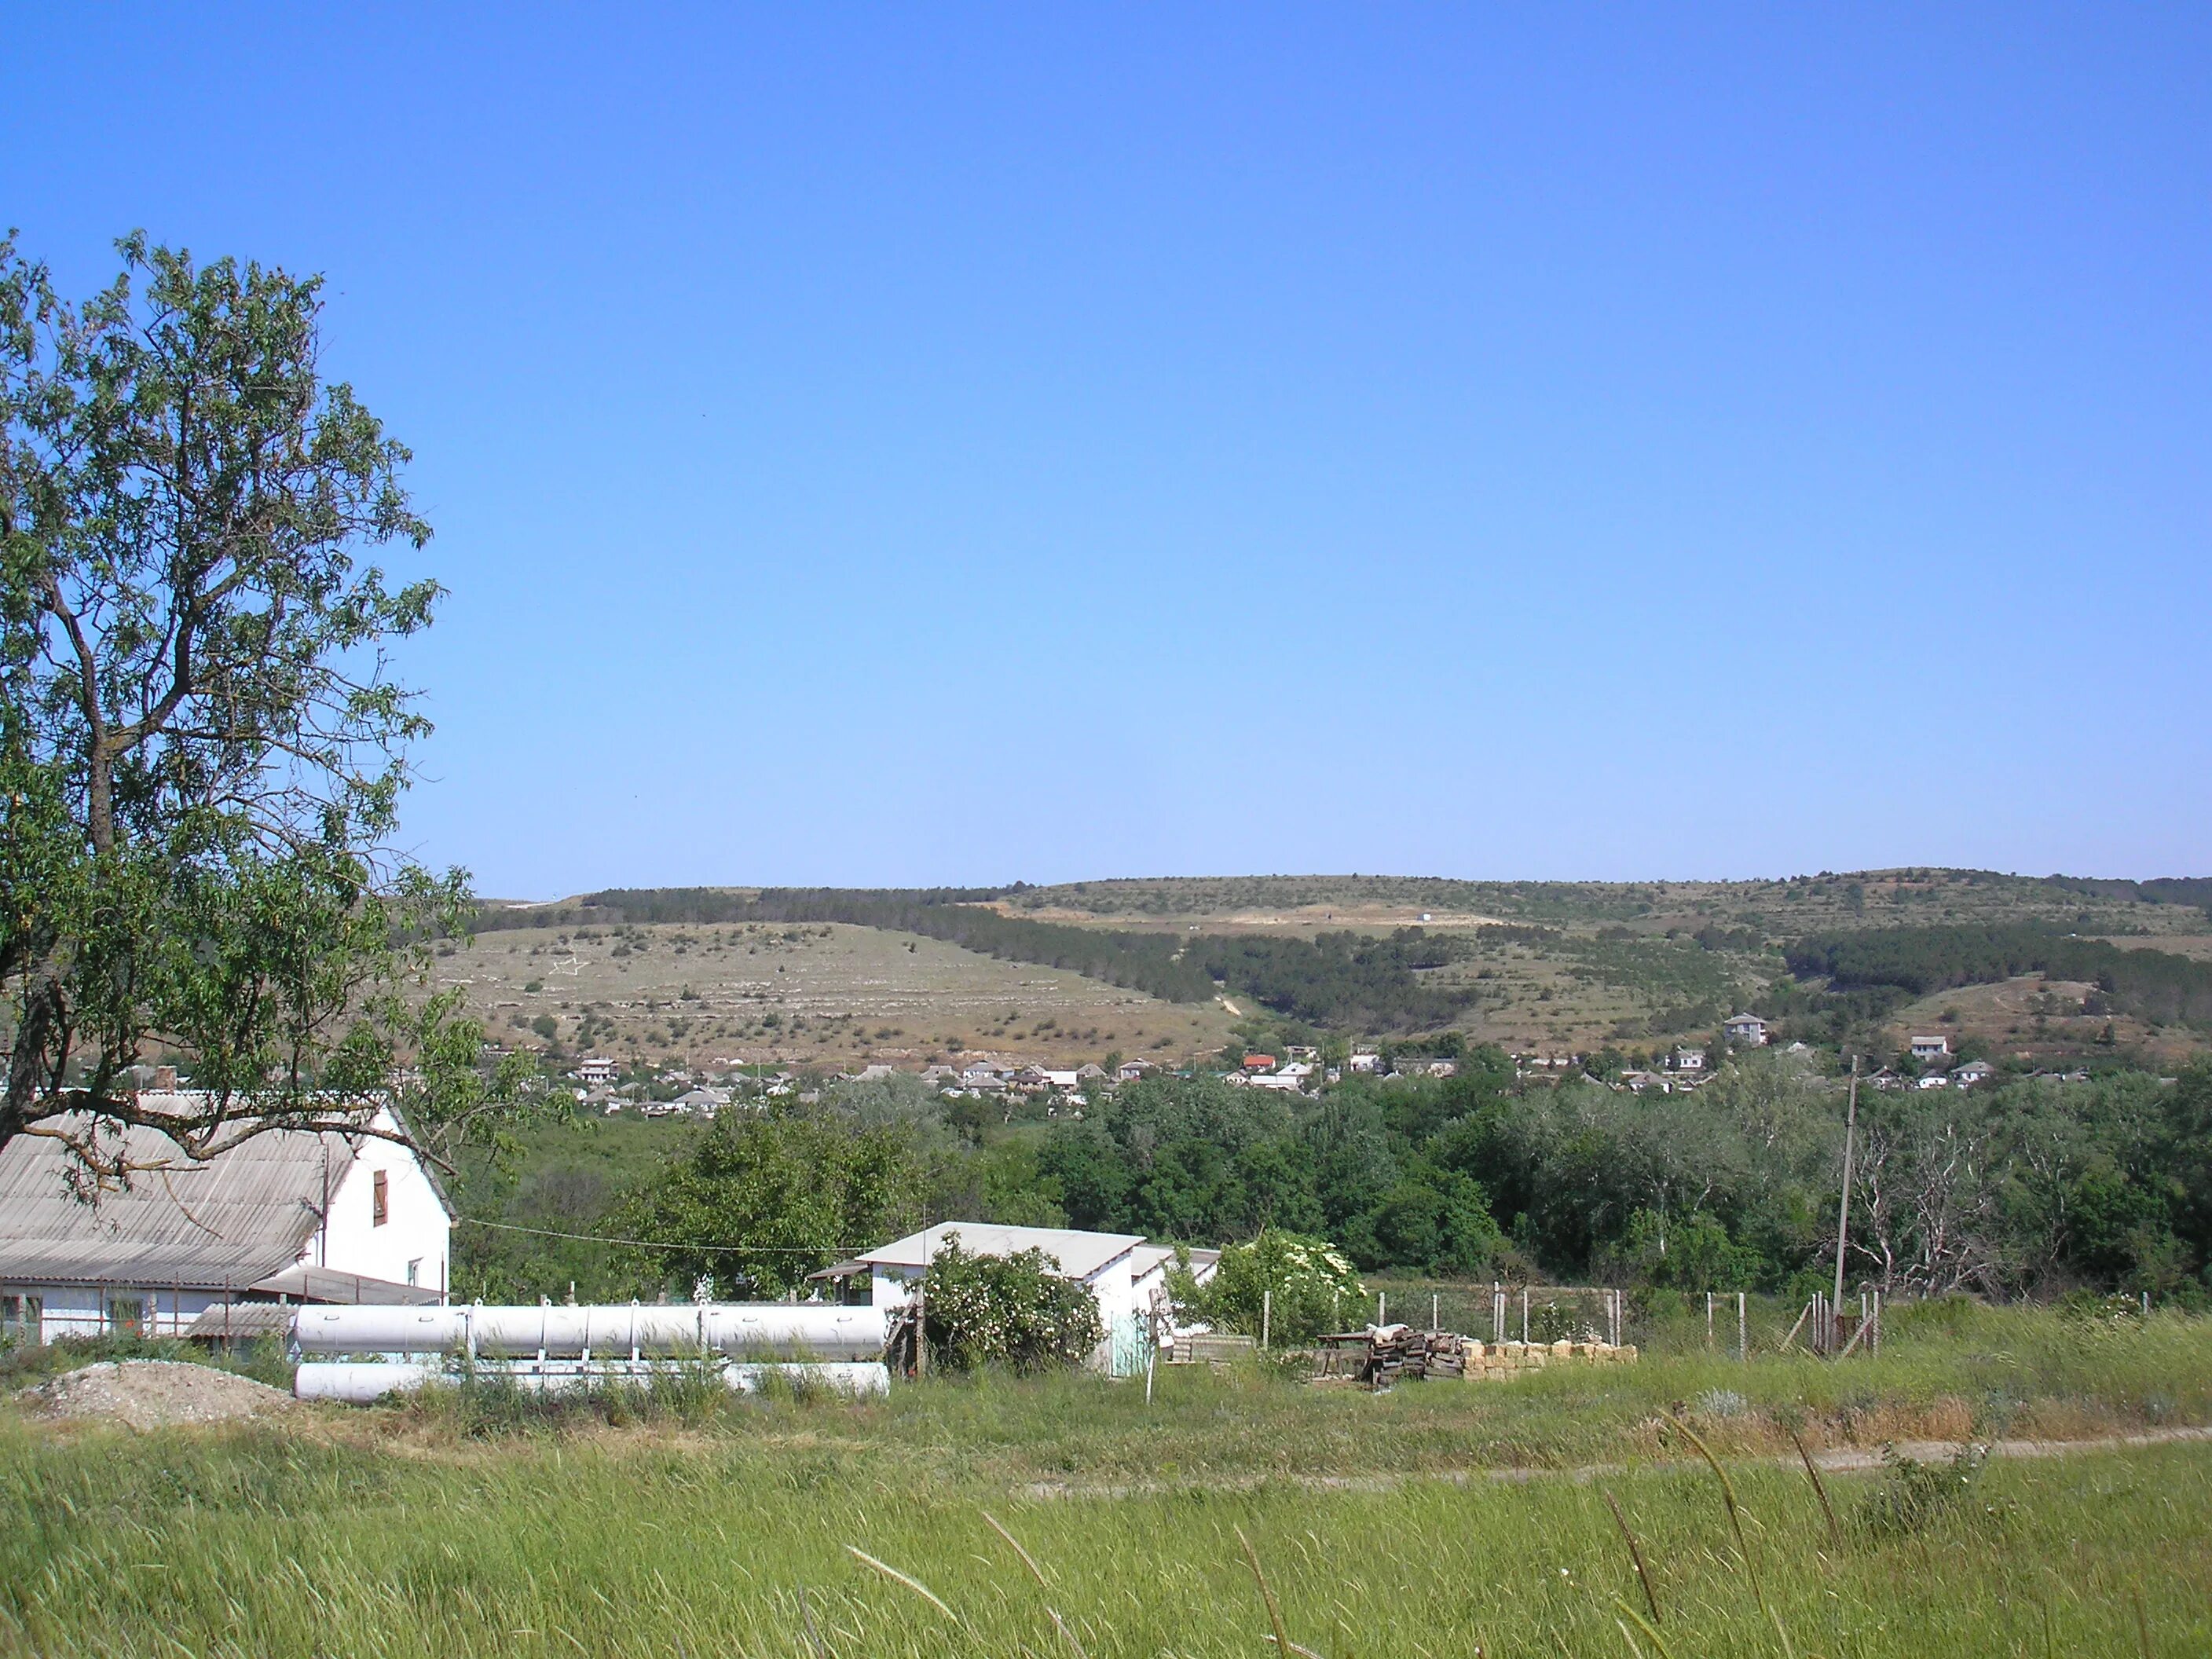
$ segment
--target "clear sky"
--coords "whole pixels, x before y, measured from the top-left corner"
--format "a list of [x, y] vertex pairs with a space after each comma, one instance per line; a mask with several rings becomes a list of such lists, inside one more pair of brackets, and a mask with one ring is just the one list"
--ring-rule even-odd
[[2212, 873], [2212, 9], [2199, 7], [893, 7], [471, 9], [40, 7], [14, 0], [0, 116], [0, 216], [78, 293], [106, 279], [121, 231], [330, 274], [329, 363], [409, 445], [448, 606], [404, 663], [439, 725], [405, 819], [409, 846], [503, 896], [674, 883], [936, 884], [1168, 873], [1361, 871], [1488, 877], [1719, 877], [1923, 863], [2106, 874]]

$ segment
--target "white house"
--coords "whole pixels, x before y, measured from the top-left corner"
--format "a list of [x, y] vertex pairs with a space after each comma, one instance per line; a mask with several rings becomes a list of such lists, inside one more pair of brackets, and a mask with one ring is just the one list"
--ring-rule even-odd
[[1704, 1071], [1706, 1062], [1706, 1053], [1703, 1048], [1679, 1046], [1672, 1051], [1668, 1060], [1668, 1068], [1678, 1073], [1696, 1073]]
[[1760, 1017], [1743, 1012], [1723, 1021], [1723, 1035], [1730, 1043], [1746, 1047], [1765, 1046], [1769, 1040], [1766, 1024]]
[[587, 1057], [579, 1061], [574, 1071], [576, 1079], [588, 1087], [611, 1085], [618, 1080], [621, 1069], [619, 1062], [612, 1059], [599, 1057]]
[[[863, 1267], [870, 1272], [872, 1305], [887, 1309], [902, 1307], [910, 1300], [929, 1263], [953, 1237], [970, 1255], [1007, 1256], [1036, 1248], [1057, 1264], [1060, 1275], [1083, 1284], [1096, 1297], [1107, 1336], [1091, 1358], [1093, 1367], [1122, 1376], [1142, 1366], [1155, 1291], [1163, 1291], [1176, 1251], [1137, 1236], [971, 1222], [938, 1224], [829, 1268], [817, 1278], [848, 1277]], [[1211, 1278], [1219, 1258], [1217, 1251], [1190, 1251], [1194, 1275], [1200, 1284]]]
[[1948, 1036], [1942, 1034], [1930, 1035], [1916, 1035], [1910, 1038], [1910, 1052], [1916, 1060], [1927, 1060], [1944, 1057], [1949, 1054]]
[[1382, 1069], [1382, 1055], [1377, 1052], [1362, 1051], [1351, 1054], [1347, 1061], [1348, 1070], [1356, 1074], [1378, 1074]]
[[1954, 1068], [1949, 1074], [1952, 1082], [1955, 1086], [1966, 1087], [1986, 1081], [1994, 1075], [1994, 1067], [1985, 1060], [1976, 1060], [1966, 1062]]
[[[134, 1175], [128, 1187], [87, 1206], [70, 1194], [69, 1153], [51, 1138], [19, 1136], [0, 1150], [0, 1319], [41, 1341], [125, 1328], [161, 1336], [221, 1334], [221, 1324], [193, 1326], [207, 1310], [271, 1300], [439, 1304], [447, 1291], [452, 1212], [442, 1192], [412, 1150], [375, 1136], [279, 1130], [252, 1138], [213, 1160], [195, 1164], [152, 1128], [127, 1130], [123, 1150], [133, 1163], [171, 1166]], [[379, 1114], [376, 1127], [393, 1128], [390, 1113]], [[159, 1107], [161, 1096], [141, 1094], [141, 1103]]]

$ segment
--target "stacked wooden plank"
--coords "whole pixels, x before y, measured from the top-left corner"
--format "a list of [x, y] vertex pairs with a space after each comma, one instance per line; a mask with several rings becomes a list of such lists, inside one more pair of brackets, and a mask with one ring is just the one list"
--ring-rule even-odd
[[1251, 1336], [1209, 1333], [1184, 1333], [1173, 1336], [1164, 1354], [1169, 1364], [1205, 1364], [1216, 1366], [1231, 1364], [1252, 1355], [1257, 1345]]
[[1455, 1333], [1421, 1331], [1402, 1324], [1322, 1335], [1314, 1355], [1312, 1376], [1316, 1382], [1357, 1382], [1383, 1390], [1405, 1379], [1501, 1380], [1561, 1363], [1633, 1363], [1638, 1353], [1633, 1345], [1614, 1346], [1598, 1342], [1486, 1343]]

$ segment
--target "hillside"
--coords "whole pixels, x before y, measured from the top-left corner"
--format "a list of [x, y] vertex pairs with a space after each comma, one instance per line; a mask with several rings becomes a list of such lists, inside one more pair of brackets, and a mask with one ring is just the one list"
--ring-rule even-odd
[[1323, 1034], [1405, 1041], [1442, 1031], [1536, 1053], [1640, 1052], [1707, 1036], [1729, 1012], [1753, 1008], [1810, 1040], [1884, 1041], [1943, 1016], [1990, 1049], [2056, 1060], [2123, 1047], [2165, 1061], [2198, 1050], [2212, 1031], [2212, 883], [2033, 878], [1921, 868], [1730, 883], [1488, 883], [1366, 875], [1132, 879], [969, 890], [621, 889], [541, 905], [488, 908], [473, 950], [450, 961], [482, 1012], [510, 1037], [547, 1015], [564, 1045], [742, 1061], [922, 1063], [966, 1052], [1054, 1063], [1144, 1053], [1180, 1057], [1240, 1036], [1258, 1042]]

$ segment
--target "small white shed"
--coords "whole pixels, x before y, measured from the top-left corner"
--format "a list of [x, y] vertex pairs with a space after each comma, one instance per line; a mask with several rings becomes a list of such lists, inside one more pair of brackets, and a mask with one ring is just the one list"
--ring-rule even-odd
[[[1173, 1247], [1151, 1243], [1144, 1237], [975, 1222], [939, 1223], [855, 1257], [830, 1272], [839, 1274], [864, 1267], [870, 1271], [873, 1305], [885, 1309], [905, 1306], [933, 1258], [954, 1238], [969, 1255], [1009, 1256], [1036, 1248], [1056, 1263], [1060, 1275], [1084, 1284], [1096, 1297], [1107, 1336], [1091, 1359], [1096, 1368], [1122, 1374], [1140, 1365], [1155, 1291], [1163, 1290], [1176, 1254]], [[1218, 1251], [1190, 1251], [1194, 1273], [1200, 1284], [1212, 1276]]]

